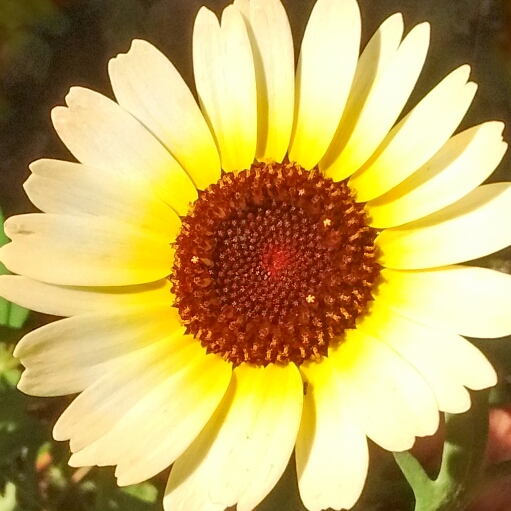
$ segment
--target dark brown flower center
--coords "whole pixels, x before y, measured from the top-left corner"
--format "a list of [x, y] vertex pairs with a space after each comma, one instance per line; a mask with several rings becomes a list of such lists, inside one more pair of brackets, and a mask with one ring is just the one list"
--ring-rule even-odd
[[202, 192], [183, 221], [182, 228], [176, 242], [176, 257], [171, 279], [179, 313], [189, 332], [195, 336], [210, 353], [218, 353], [236, 366], [244, 362], [258, 365], [293, 362], [297, 365], [327, 354], [328, 345], [346, 329], [354, 327], [356, 317], [363, 312], [371, 299], [371, 290], [380, 269], [375, 260], [374, 230], [367, 226], [363, 206], [355, 202], [345, 182], [335, 183], [315, 169], [307, 171], [294, 163], [280, 164], [257, 164], [237, 174], [227, 173], [217, 182]]

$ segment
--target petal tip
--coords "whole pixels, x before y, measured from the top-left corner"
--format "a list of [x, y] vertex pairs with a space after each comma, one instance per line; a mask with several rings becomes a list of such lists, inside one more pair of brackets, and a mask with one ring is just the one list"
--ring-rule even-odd
[[71, 105], [74, 101], [77, 95], [87, 90], [83, 87], [79, 86], [72, 86], [65, 97], [65, 101], [68, 106], [72, 106]]
[[[44, 158], [41, 158], [30, 163], [29, 166], [29, 170], [33, 173], [37, 173], [38, 170], [46, 165], [49, 160]], [[62, 108], [64, 108], [65, 107], [60, 107]], [[55, 107], [58, 108], [60, 108], [59, 107]]]
[[218, 19], [215, 13], [207, 7], [206, 6], [202, 6], [199, 10], [195, 19], [195, 26], [199, 23], [207, 23], [216, 22], [217, 25], [218, 23]]
[[52, 436], [55, 441], [64, 441], [69, 440], [69, 436], [64, 433], [59, 426], [59, 422], [57, 420], [57, 422], [54, 426], [52, 432]]
[[[17, 389], [23, 393], [29, 395], [38, 395], [38, 394], [34, 392], [33, 388], [27, 380], [29, 375], [29, 371], [26, 369], [22, 374], [20, 379], [17, 385]], [[13, 352], [13, 356], [15, 356], [15, 358], [20, 358], [19, 355], [15, 355]]]
[[428, 46], [429, 46], [430, 41], [431, 37], [431, 24], [427, 21], [420, 23], [417, 25], [412, 29], [416, 34], [417, 37], [424, 38]]
[[71, 467], [76, 468], [84, 467], [85, 466], [90, 466], [87, 464], [81, 463], [79, 453], [74, 453], [76, 454], [72, 454], [68, 461], [68, 465]]
[[59, 105], [53, 108], [50, 113], [51, 118], [53, 125], [57, 130], [59, 126], [60, 126], [66, 122], [67, 118], [68, 107]]

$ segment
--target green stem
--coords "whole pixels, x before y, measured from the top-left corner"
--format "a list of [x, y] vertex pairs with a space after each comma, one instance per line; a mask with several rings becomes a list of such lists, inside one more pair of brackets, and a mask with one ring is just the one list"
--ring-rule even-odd
[[462, 415], [446, 415], [445, 437], [442, 461], [439, 473], [436, 479], [430, 479], [418, 461], [408, 452], [394, 454], [396, 461], [412, 489], [416, 500], [415, 511], [463, 511], [473, 498], [474, 494], [474, 488], [478, 488], [482, 473], [482, 467], [488, 432], [488, 392], [484, 391], [472, 394], [473, 401], [471, 409]]

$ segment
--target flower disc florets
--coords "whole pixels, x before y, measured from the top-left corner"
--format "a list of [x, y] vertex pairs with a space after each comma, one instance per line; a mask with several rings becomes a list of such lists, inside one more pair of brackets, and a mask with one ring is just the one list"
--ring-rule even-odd
[[190, 333], [200, 340], [210, 353], [218, 353], [235, 365], [245, 362], [259, 365], [293, 362], [297, 364], [326, 355], [329, 343], [346, 329], [354, 327], [356, 317], [366, 309], [375, 280], [379, 273], [379, 266], [375, 261], [374, 230], [367, 226], [363, 206], [355, 202], [345, 182], [335, 183], [315, 169], [308, 171], [293, 163], [278, 164], [257, 164], [237, 174], [227, 173], [202, 193], [182, 222], [182, 229], [176, 241], [176, 257], [172, 275], [173, 289], [180, 315]]

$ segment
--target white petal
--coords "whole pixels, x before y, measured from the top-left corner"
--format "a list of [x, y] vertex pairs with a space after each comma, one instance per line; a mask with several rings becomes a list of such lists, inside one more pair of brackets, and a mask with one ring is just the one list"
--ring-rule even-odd
[[250, 7], [251, 3], [255, 0], [234, 0], [233, 4], [241, 13], [247, 22], [250, 20]]
[[72, 87], [65, 100], [69, 107], [55, 107], [52, 112], [52, 118], [56, 131], [73, 155], [83, 164], [108, 172], [112, 172], [125, 179], [135, 183], [139, 186], [150, 186], [154, 193], [172, 207], [180, 215], [186, 214], [190, 203], [196, 200], [197, 192], [192, 182], [181, 167], [157, 139], [131, 115], [114, 102], [98, 93], [79, 87]]
[[450, 332], [473, 337], [494, 338], [511, 334], [511, 314], [509, 314], [509, 303], [511, 303], [511, 276], [487, 269], [462, 266], [452, 266], [433, 270], [417, 271], [404, 271], [383, 269], [381, 273], [382, 278], [374, 293], [377, 300], [381, 300], [391, 310], [425, 325]]
[[[153, 417], [158, 426], [150, 430], [147, 426], [143, 429], [132, 425], [126, 436], [127, 440], [135, 435], [147, 433], [146, 440], [136, 452], [125, 454], [116, 470], [119, 485], [126, 485], [143, 481], [156, 474], [169, 465], [183, 452], [198, 435], [217, 407], [225, 392], [232, 374], [232, 366], [216, 355], [201, 356], [200, 363], [187, 365], [185, 373], [179, 373], [180, 381], [174, 384], [171, 390], [166, 386], [149, 409], [147, 405], [141, 408], [145, 411], [154, 412]], [[176, 397], [172, 405], [168, 404], [168, 397], [171, 391]], [[140, 417], [138, 408], [129, 414]], [[142, 424], [148, 424], [144, 419]]]
[[470, 408], [470, 396], [464, 386], [480, 389], [494, 385], [496, 376], [495, 371], [485, 357], [467, 341], [455, 334], [430, 328], [407, 319], [390, 311], [378, 300], [372, 304], [369, 312], [357, 323], [357, 328], [383, 341], [415, 367], [422, 375], [431, 387], [437, 400], [439, 410], [450, 413], [462, 413]]
[[328, 359], [324, 358], [318, 363], [302, 364], [301, 369], [308, 383], [307, 392], [304, 398], [304, 409], [296, 446], [296, 459], [300, 496], [306, 508], [310, 511], [320, 511], [324, 509], [350, 509], [357, 501], [363, 489], [368, 469], [368, 452], [366, 436], [361, 428], [353, 419], [350, 411], [345, 404], [344, 397], [338, 384], [338, 379]]
[[50, 213], [81, 216], [85, 215], [104, 216], [117, 219], [135, 226], [162, 234], [173, 243], [181, 225], [180, 219], [174, 211], [145, 187], [126, 180], [114, 175], [76, 163], [54, 160], [41, 159], [31, 164], [30, 168], [33, 173], [25, 183], [24, 187], [30, 200], [43, 212]]
[[204, 492], [198, 485], [206, 485], [212, 503], [220, 503], [225, 507], [237, 504], [238, 511], [250, 511], [270, 492], [284, 471], [294, 446], [299, 425], [302, 406], [303, 388], [299, 372], [293, 364], [285, 366], [270, 365], [265, 368], [255, 368], [248, 365], [238, 366], [234, 371], [230, 389], [216, 414], [197, 439], [175, 464], [169, 480], [165, 504], [167, 508], [183, 509], [190, 496], [197, 493], [207, 502]]
[[244, 21], [238, 9], [231, 5], [223, 10], [221, 28], [215, 15], [205, 7], [201, 8], [196, 19], [193, 34], [193, 63], [196, 86], [202, 110], [214, 134], [220, 154], [222, 167], [226, 172], [243, 170], [250, 167], [255, 155], [257, 140], [257, 100], [255, 72], [251, 46]]
[[41, 313], [59, 316], [73, 316], [86, 313], [122, 310], [133, 305], [140, 305], [159, 304], [171, 306], [174, 302], [174, 298], [170, 291], [170, 280], [165, 279], [142, 285], [117, 287], [67, 287], [48, 284], [20, 276], [4, 275], [0, 278], [0, 295], [10, 301], [25, 307]]
[[[170, 465], [190, 444], [203, 428], [217, 407], [225, 392], [232, 374], [232, 366], [216, 355], [206, 355], [199, 342], [190, 337], [180, 350], [168, 346], [167, 354], [159, 349], [159, 357], [152, 357], [155, 371], [150, 382], [142, 366], [137, 370], [126, 368], [119, 375], [125, 381], [116, 385], [116, 390], [121, 393], [109, 402], [115, 412], [113, 419], [104, 424], [104, 414], [108, 413], [105, 403], [101, 401], [102, 413], [97, 413], [86, 421], [93, 429], [95, 419], [100, 421], [101, 431], [95, 431], [95, 436], [109, 430], [100, 440], [73, 455], [69, 463], [75, 466], [95, 464], [104, 465], [117, 464], [116, 474], [119, 485], [135, 484], [151, 477]], [[135, 394], [135, 398], [120, 388], [132, 378], [136, 378], [144, 391]], [[80, 423], [77, 429], [82, 433], [81, 444], [85, 444], [84, 432], [88, 439], [94, 438], [87, 434], [87, 424]], [[141, 439], [135, 444], [130, 444], [134, 437]], [[101, 400], [96, 390], [96, 399]]]
[[150, 43], [142, 40], [134, 40], [127, 54], [121, 54], [109, 61], [109, 73], [113, 90], [117, 100], [122, 107], [133, 115], [160, 140], [185, 170], [198, 188], [203, 189], [217, 181], [220, 176], [220, 160], [213, 137], [191, 92], [179, 73], [168, 59]]
[[363, 202], [371, 200], [381, 195], [400, 183], [424, 164], [441, 148], [457, 128], [470, 105], [477, 89], [474, 83], [466, 83], [470, 70], [470, 66], [466, 65], [457, 69], [445, 78], [403, 119], [391, 130], [373, 155], [350, 179], [350, 186], [357, 191], [357, 200]]
[[360, 59], [351, 94], [344, 114], [335, 137], [327, 153], [320, 164], [320, 168], [330, 177], [337, 181], [344, 179], [352, 174], [364, 164], [375, 151], [396, 121], [407, 101], [415, 85], [424, 63], [429, 45], [430, 29], [428, 22], [415, 26], [399, 45], [403, 29], [402, 15], [398, 14], [391, 17], [381, 26], [364, 51]]
[[118, 362], [118, 358], [165, 338], [177, 331], [181, 331], [180, 321], [176, 308], [160, 305], [134, 307], [120, 311], [86, 314], [51, 323], [29, 333], [16, 346], [14, 354], [26, 368], [19, 384], [19, 388], [26, 393], [45, 396], [70, 394], [80, 392], [89, 386]]
[[370, 219], [371, 226], [379, 228], [395, 227], [420, 218], [437, 211], [457, 201], [483, 182], [490, 175], [500, 162], [507, 148], [507, 144], [502, 139], [503, 122], [491, 121], [464, 131], [450, 139], [435, 156], [403, 182], [383, 195], [366, 204], [366, 211]]
[[164, 238], [121, 222], [101, 217], [84, 217], [44, 214], [28, 214], [11, 217], [5, 222], [5, 233], [14, 241], [0, 248], [0, 258], [9, 270], [33, 279], [54, 284], [76, 286], [118, 286], [144, 283], [159, 280], [170, 274], [173, 260], [173, 250]]
[[253, 52], [257, 90], [257, 108], [258, 140], [256, 152], [257, 159], [261, 161], [274, 161], [281, 162], [286, 154], [288, 149], [293, 124], [294, 108], [294, 51], [291, 30], [285, 10], [280, 0], [248, 0], [244, 2], [234, 2], [235, 6], [243, 13], [246, 22]]
[[296, 114], [289, 154], [289, 159], [308, 169], [316, 165], [324, 155], [333, 138], [344, 110], [355, 72], [359, 51], [361, 28], [360, 12], [356, 0], [318, 0], [315, 4], [304, 34], [296, 76], [296, 93], [295, 106]]
[[183, 455], [173, 465], [165, 490], [163, 505], [165, 511], [225, 511], [226, 505], [211, 502], [209, 494], [210, 482], [216, 468], [210, 464], [206, 464], [204, 458], [211, 444], [211, 435], [216, 435], [221, 424], [220, 412], [225, 410], [225, 403], [232, 398], [232, 386], [230, 386], [224, 399], [214, 416], [204, 429], [210, 434], [206, 435], [202, 432]]
[[425, 436], [432, 435], [438, 427], [439, 417], [436, 400], [430, 387], [420, 374], [407, 362], [385, 344], [373, 337], [358, 330], [347, 330], [345, 339], [337, 349], [330, 350], [329, 357], [338, 374], [346, 402], [353, 412], [354, 417], [371, 439], [385, 449], [392, 451], [401, 451], [409, 449], [413, 444], [416, 436]]
[[384, 266], [399, 269], [414, 269], [431, 268], [470, 260], [485, 256], [511, 245], [511, 224], [508, 220], [511, 216], [511, 185], [507, 183], [495, 183], [478, 187], [454, 204], [424, 218], [402, 226], [385, 230], [376, 238], [375, 243], [380, 250], [379, 262]]
[[[176, 371], [176, 367], [181, 368], [183, 356], [189, 353], [190, 338], [183, 335], [183, 329], [181, 328], [157, 341], [125, 354], [116, 359], [110, 370], [106, 372], [74, 399], [59, 418], [53, 429], [53, 436], [57, 441], [70, 440], [71, 452], [80, 451], [102, 437], [112, 429], [134, 405], [162, 383], [165, 379]], [[90, 465], [99, 464], [100, 460], [90, 458]], [[99, 452], [97, 456], [101, 457], [104, 452]]]

